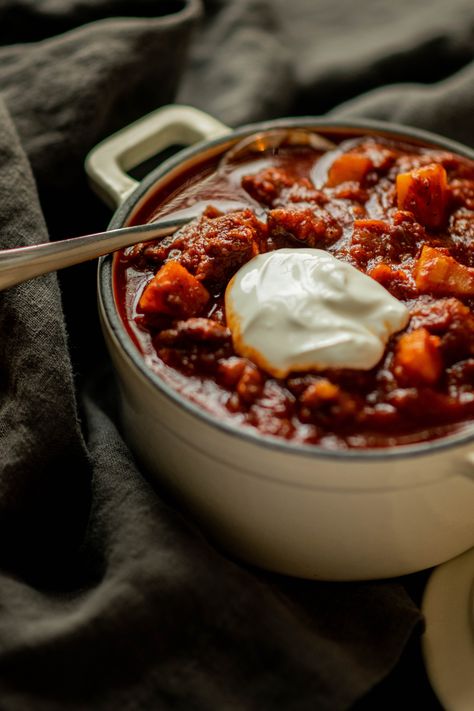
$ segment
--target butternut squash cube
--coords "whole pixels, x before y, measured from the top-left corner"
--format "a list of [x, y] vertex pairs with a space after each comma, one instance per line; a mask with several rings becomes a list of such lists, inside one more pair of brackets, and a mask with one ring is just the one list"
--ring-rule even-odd
[[442, 165], [433, 163], [398, 175], [396, 181], [397, 201], [398, 209], [411, 212], [419, 223], [430, 229], [439, 229], [445, 224], [447, 216], [447, 209], [449, 196], [446, 171]]
[[178, 318], [188, 318], [200, 313], [210, 298], [209, 292], [190, 272], [177, 261], [171, 260], [161, 267], [150, 282], [146, 286], [142, 293], [137, 309], [142, 313], [159, 313], [169, 315]]
[[439, 379], [443, 369], [443, 363], [440, 351], [440, 337], [432, 335], [424, 328], [420, 328], [414, 331], [402, 335], [396, 345], [394, 360], [394, 373], [405, 385], [417, 386], [422, 385], [434, 385]]
[[439, 295], [464, 296], [474, 296], [474, 269], [461, 264], [451, 256], [439, 249], [424, 244], [420, 257], [414, 267], [414, 277], [417, 288], [422, 292], [429, 292]]
[[345, 182], [356, 182], [361, 183], [367, 174], [373, 167], [372, 161], [365, 156], [355, 153], [345, 153], [336, 158], [329, 169], [326, 183], [327, 187], [333, 187]]

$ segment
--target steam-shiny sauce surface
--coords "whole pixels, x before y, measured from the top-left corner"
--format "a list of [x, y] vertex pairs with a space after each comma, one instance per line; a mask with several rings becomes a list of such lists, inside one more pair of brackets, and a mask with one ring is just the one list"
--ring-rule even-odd
[[[219, 419], [272, 437], [334, 449], [385, 447], [436, 439], [472, 425], [474, 410], [474, 164], [467, 159], [440, 149], [419, 147], [376, 137], [351, 138], [324, 154], [307, 147], [288, 146], [259, 157], [252, 156], [223, 170], [209, 163], [184, 177], [179, 185], [153, 195], [134, 217], [134, 223], [150, 222], [165, 215], [183, 215], [191, 209], [203, 215], [161, 242], [143, 243], [122, 251], [115, 260], [115, 293], [124, 325], [150, 369], [179, 393]], [[405, 326], [388, 337], [379, 361], [371, 368], [310, 367], [276, 377], [260, 358], [241, 354], [226, 316], [225, 293], [230, 280], [255, 257], [276, 250], [321, 249], [373, 279], [408, 310]]]

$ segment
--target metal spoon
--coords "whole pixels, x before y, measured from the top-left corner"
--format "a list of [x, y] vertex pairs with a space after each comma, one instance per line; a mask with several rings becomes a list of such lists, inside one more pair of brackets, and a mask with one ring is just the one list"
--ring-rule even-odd
[[[0, 250], [0, 291], [10, 287], [40, 275], [84, 262], [140, 242], [163, 238], [170, 235], [199, 215], [190, 213], [186, 210], [188, 214], [171, 218], [169, 214], [166, 218], [141, 226], [125, 227], [64, 240], [4, 250]], [[218, 170], [224, 172], [237, 163], [256, 155], [271, 151], [273, 155], [285, 146], [307, 146], [319, 151], [327, 151], [334, 148], [335, 144], [316, 133], [305, 129], [291, 128], [265, 131], [247, 136], [226, 152], [219, 163]], [[255, 201], [247, 194], [247, 201], [250, 207]], [[256, 210], [260, 207], [256, 202]]]
[[126, 227], [69, 239], [4, 250], [0, 250], [0, 291], [37, 276], [83, 262], [140, 242], [163, 238], [172, 234], [190, 221], [192, 217], [178, 219], [165, 219], [141, 226]]

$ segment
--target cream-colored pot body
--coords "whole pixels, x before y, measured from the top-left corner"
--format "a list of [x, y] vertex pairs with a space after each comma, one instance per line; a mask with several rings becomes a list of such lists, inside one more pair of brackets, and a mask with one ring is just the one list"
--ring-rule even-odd
[[[474, 437], [465, 434], [426, 444], [375, 451], [331, 452], [264, 439], [215, 420], [178, 395], [149, 370], [122, 325], [114, 303], [111, 258], [99, 265], [99, 305], [105, 337], [118, 377], [121, 395], [123, 430], [133, 450], [152, 476], [168, 487], [201, 524], [214, 541], [236, 557], [264, 568], [301, 577], [332, 580], [370, 579], [402, 575], [444, 562], [474, 545]], [[470, 150], [431, 135], [370, 121], [353, 124], [304, 119], [274, 122], [229, 134], [230, 129], [190, 107], [174, 107], [162, 109], [104, 142], [91, 153], [86, 166], [94, 187], [111, 203], [120, 205], [110, 227], [125, 225], [152, 192], [158, 181], [166, 181], [205, 155], [216, 155], [248, 132], [277, 125], [315, 126], [320, 133], [335, 131], [361, 133], [374, 132], [437, 145], [474, 157]], [[208, 139], [162, 166], [138, 186], [124, 171], [171, 143], [192, 143], [199, 139]]]

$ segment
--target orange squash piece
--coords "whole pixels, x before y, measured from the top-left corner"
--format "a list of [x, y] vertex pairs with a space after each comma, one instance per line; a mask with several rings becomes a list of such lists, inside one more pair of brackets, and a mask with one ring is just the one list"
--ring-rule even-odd
[[356, 182], [361, 183], [367, 174], [373, 167], [372, 161], [368, 158], [362, 155], [355, 153], [347, 153], [341, 155], [335, 159], [328, 171], [328, 175], [326, 183], [327, 187], [333, 187], [345, 182]]
[[302, 405], [312, 408], [318, 407], [320, 405], [326, 403], [336, 402], [341, 393], [341, 388], [324, 378], [322, 378], [307, 387], [300, 397], [300, 401]]
[[450, 255], [439, 249], [424, 245], [420, 256], [414, 268], [415, 283], [420, 292], [429, 292], [439, 295], [464, 296], [474, 296], [474, 269], [461, 264]]
[[443, 369], [443, 363], [440, 351], [440, 337], [432, 335], [424, 328], [420, 328], [414, 331], [402, 335], [396, 345], [394, 360], [394, 374], [406, 385], [434, 385], [439, 379]]
[[411, 212], [419, 223], [430, 229], [439, 229], [446, 223], [449, 194], [446, 171], [442, 165], [433, 163], [398, 175], [396, 181], [397, 201], [398, 209]]
[[407, 275], [402, 269], [396, 269], [385, 263], [382, 262], [375, 265], [367, 274], [376, 281], [387, 288], [392, 282], [397, 281], [400, 283], [405, 283], [409, 281]]
[[188, 318], [201, 312], [211, 296], [206, 288], [184, 267], [178, 261], [170, 260], [161, 267], [150, 282], [146, 286], [142, 293], [137, 309], [142, 313], [157, 313], [169, 315], [178, 318]]

